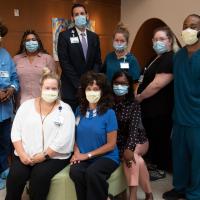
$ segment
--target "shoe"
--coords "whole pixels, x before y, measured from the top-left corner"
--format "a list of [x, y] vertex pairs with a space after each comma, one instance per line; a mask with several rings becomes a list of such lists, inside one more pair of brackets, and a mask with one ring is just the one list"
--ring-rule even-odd
[[173, 200], [177, 200], [183, 198], [185, 198], [185, 194], [180, 192], [178, 192], [174, 189], [173, 189], [169, 191], [168, 191], [164, 193], [163, 193], [162, 197], [164, 198], [162, 199]]
[[7, 169], [3, 171], [0, 175], [0, 178], [5, 179], [6, 179], [9, 173], [9, 168], [7, 168]]
[[6, 186], [5, 181], [4, 180], [0, 178], [0, 190], [4, 189]]
[[145, 200], [153, 200], [153, 194], [151, 193], [146, 193], [146, 197]]
[[162, 179], [166, 177], [166, 172], [165, 171], [156, 169], [157, 170], [150, 170], [149, 173], [150, 177], [150, 181], [155, 181], [159, 179]]

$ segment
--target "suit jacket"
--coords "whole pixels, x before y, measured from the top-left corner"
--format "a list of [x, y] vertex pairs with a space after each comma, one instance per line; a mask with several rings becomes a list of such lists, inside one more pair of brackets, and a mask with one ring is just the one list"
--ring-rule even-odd
[[58, 54], [60, 65], [62, 70], [61, 77], [61, 95], [62, 99], [64, 99], [75, 100], [76, 98], [77, 89], [80, 85], [80, 79], [81, 75], [90, 70], [95, 70], [93, 71], [99, 72], [100, 67], [102, 62], [101, 63], [101, 58], [100, 45], [99, 38], [97, 34], [88, 30], [87, 31], [87, 39], [88, 45], [87, 58], [85, 59], [80, 39], [79, 39], [79, 43], [71, 43], [70, 38], [74, 36], [79, 38], [78, 34], [75, 28], [72, 28], [68, 30], [63, 32], [59, 34], [57, 50], [58, 50]]

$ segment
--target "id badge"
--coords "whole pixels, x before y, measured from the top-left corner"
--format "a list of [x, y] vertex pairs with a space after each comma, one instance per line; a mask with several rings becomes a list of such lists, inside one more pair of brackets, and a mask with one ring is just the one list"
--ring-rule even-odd
[[0, 71], [0, 77], [3, 78], [9, 78], [9, 74], [8, 71]]
[[129, 63], [125, 62], [124, 63], [120, 63], [120, 68], [123, 69], [129, 69]]
[[57, 126], [59, 126], [63, 125], [64, 121], [64, 117], [60, 115], [59, 115], [55, 121], [54, 121]]
[[140, 75], [138, 82], [141, 83], [143, 82], [144, 76], [145, 75]]
[[74, 43], [79, 43], [79, 38], [77, 37], [70, 37], [70, 41], [72, 45]]

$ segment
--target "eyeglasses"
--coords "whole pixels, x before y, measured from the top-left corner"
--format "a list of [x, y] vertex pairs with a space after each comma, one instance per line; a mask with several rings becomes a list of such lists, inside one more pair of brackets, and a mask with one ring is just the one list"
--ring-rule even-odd
[[154, 38], [153, 37], [152, 42], [163, 41], [168, 40], [170, 38], [165, 38], [162, 37], [158, 38]]

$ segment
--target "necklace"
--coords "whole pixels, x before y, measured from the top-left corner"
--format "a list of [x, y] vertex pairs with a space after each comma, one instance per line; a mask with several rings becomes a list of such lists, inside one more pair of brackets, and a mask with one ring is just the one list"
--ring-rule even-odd
[[41, 97], [39, 100], [39, 105], [40, 117], [42, 125], [42, 142], [43, 152], [44, 150], [44, 131], [43, 126], [44, 122], [47, 117], [52, 111], [55, 105], [56, 105], [56, 100], [55, 102], [52, 106], [48, 113], [43, 117], [42, 118], [42, 113], [41, 109], [42, 111], [41, 106]]

